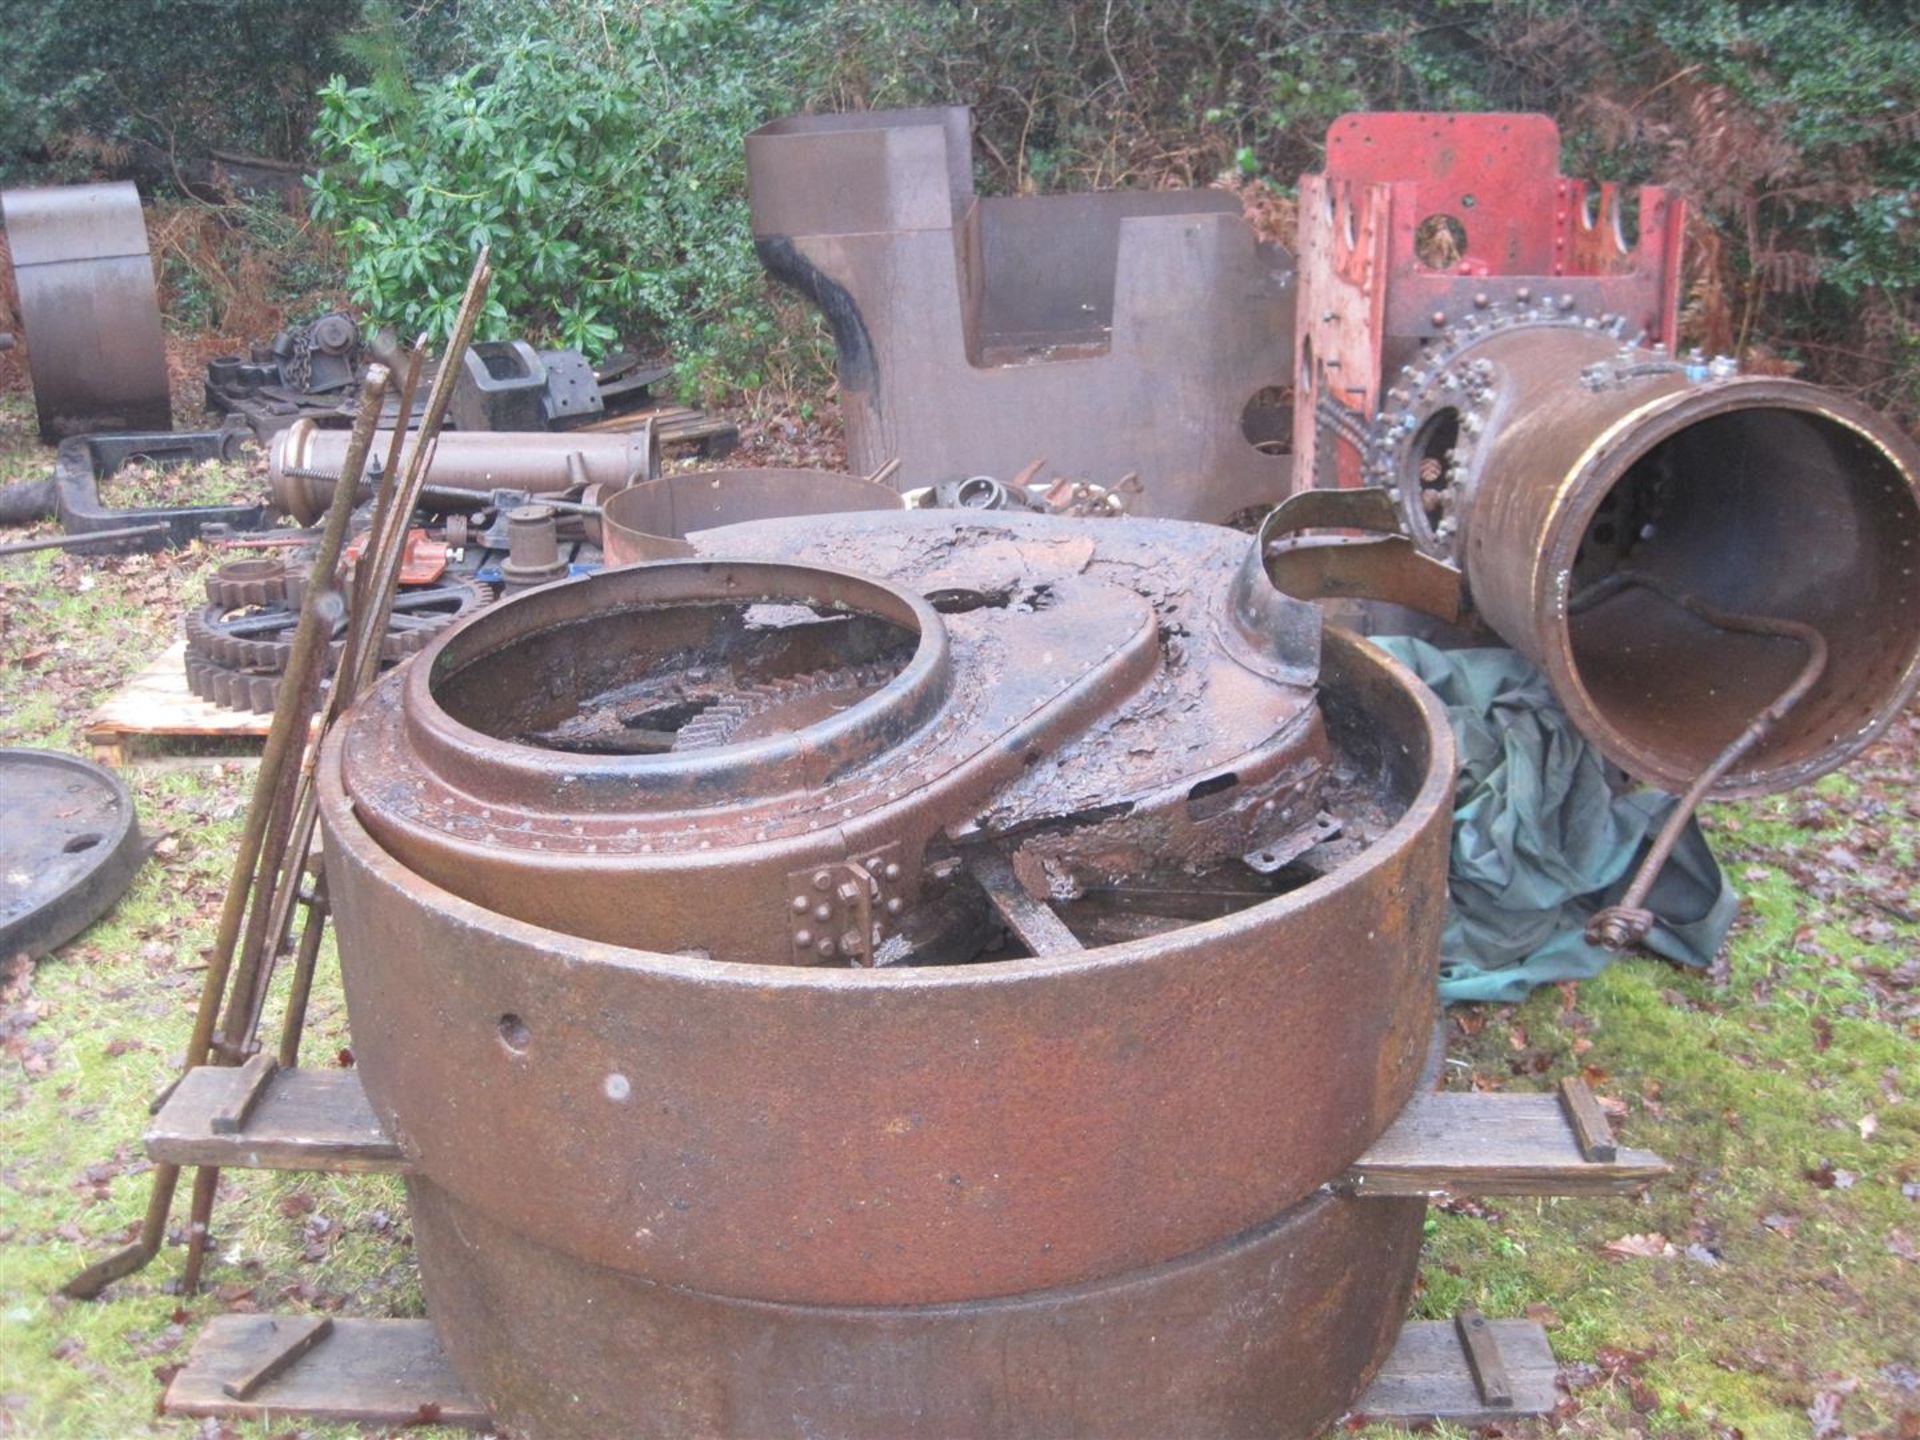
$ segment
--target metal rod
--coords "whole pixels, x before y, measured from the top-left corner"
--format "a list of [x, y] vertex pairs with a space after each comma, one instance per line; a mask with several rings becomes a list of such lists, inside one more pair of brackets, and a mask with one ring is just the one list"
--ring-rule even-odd
[[[292, 698], [302, 688], [301, 679], [325, 660], [331, 627], [321, 616], [323, 583], [309, 584], [299, 626], [286, 667], [288, 702], [275, 711], [263, 749], [260, 767], [241, 835], [185, 1059], [187, 1070], [206, 1062], [232, 965], [249, 896], [252, 892], [280, 778], [296, 743], [305, 741], [309, 717], [297, 714]], [[113, 1281], [139, 1269], [155, 1257], [162, 1242], [180, 1167], [165, 1164], [155, 1167], [153, 1195], [139, 1236], [132, 1244], [86, 1268], [62, 1288], [69, 1298], [91, 1298]], [[330, 506], [312, 574], [323, 582], [336, 573], [352, 510], [352, 487], [342, 486]], [[364, 465], [389, 375], [384, 366], [370, 365], [350, 449]]]
[[297, 1066], [319, 949], [330, 911], [324, 876], [316, 878], [313, 898], [309, 903], [296, 957], [289, 996], [284, 1014], [277, 1058], [283, 1069]]
[[1617, 953], [1650, 933], [1654, 918], [1644, 902], [1688, 823], [1715, 783], [1770, 733], [1776, 724], [1809, 693], [1824, 672], [1829, 651], [1823, 635], [1815, 627], [1799, 622], [1720, 610], [1655, 575], [1637, 571], [1618, 571], [1597, 581], [1568, 602], [1569, 614], [1580, 613], [1635, 586], [1648, 589], [1720, 630], [1793, 640], [1806, 648], [1809, 656], [1791, 683], [1746, 725], [1740, 734], [1701, 771], [1670, 813], [1618, 903], [1596, 912], [1585, 927], [1588, 940]]
[[0, 545], [0, 556], [19, 554], [49, 549], [77, 547], [85, 544], [137, 537], [167, 532], [171, 528], [165, 522], [144, 525], [121, 527], [77, 534], [43, 537]]

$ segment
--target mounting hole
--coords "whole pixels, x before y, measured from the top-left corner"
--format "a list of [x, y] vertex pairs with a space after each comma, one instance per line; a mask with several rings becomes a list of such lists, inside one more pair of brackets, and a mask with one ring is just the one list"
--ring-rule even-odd
[[1637, 245], [1640, 234], [1640, 222], [1639, 191], [1623, 188], [1615, 192], [1612, 212], [1614, 239], [1622, 253], [1631, 252]]
[[498, 1022], [498, 1031], [501, 1042], [509, 1052], [518, 1055], [525, 1052], [531, 1042], [531, 1029], [518, 1014], [508, 1013], [502, 1015]]
[[1294, 391], [1291, 387], [1271, 385], [1256, 391], [1243, 408], [1241, 419], [1242, 434], [1249, 445], [1263, 454], [1279, 456], [1292, 453]]
[[79, 854], [91, 849], [101, 843], [104, 837], [97, 833], [88, 833], [72, 837], [62, 847], [64, 854]]
[[1444, 407], [1431, 414], [1420, 427], [1408, 451], [1407, 468], [1402, 484], [1420, 496], [1423, 509], [1431, 519], [1437, 519], [1442, 509], [1442, 497], [1451, 484], [1451, 458], [1460, 436], [1460, 413], [1455, 407]]
[[1463, 223], [1455, 214], [1437, 213], [1424, 218], [1415, 229], [1415, 253], [1419, 261], [1428, 268], [1436, 270], [1451, 270], [1467, 255], [1467, 233]]

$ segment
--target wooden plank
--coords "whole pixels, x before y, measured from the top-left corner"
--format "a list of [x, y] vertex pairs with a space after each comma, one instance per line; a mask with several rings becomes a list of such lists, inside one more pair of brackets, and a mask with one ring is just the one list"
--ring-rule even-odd
[[247, 1400], [263, 1385], [286, 1371], [330, 1335], [333, 1324], [331, 1317], [298, 1316], [279, 1318], [274, 1321], [274, 1338], [277, 1348], [261, 1355], [251, 1367], [222, 1382], [222, 1392], [231, 1399]]
[[1481, 1400], [1488, 1408], [1511, 1410], [1514, 1402], [1511, 1380], [1495, 1335], [1486, 1317], [1478, 1309], [1468, 1308], [1456, 1314], [1454, 1323], [1457, 1335]]
[[403, 1171], [407, 1166], [402, 1151], [376, 1118], [356, 1072], [345, 1069], [292, 1069], [276, 1071], [261, 1089], [240, 1130], [224, 1134], [215, 1128], [221, 1117], [233, 1114], [249, 1083], [246, 1068], [202, 1066], [185, 1074], [151, 1121], [145, 1138], [148, 1156], [157, 1162], [242, 1169], [279, 1169], [358, 1173]]
[[1419, 1095], [1335, 1184], [1359, 1196], [1578, 1195], [1630, 1193], [1671, 1171], [1671, 1166], [1651, 1152], [1620, 1148], [1611, 1162], [1589, 1160], [1557, 1094], [1440, 1092]]
[[1571, 1076], [1561, 1079], [1558, 1090], [1560, 1099], [1584, 1155], [1591, 1162], [1611, 1162], [1617, 1158], [1617, 1146], [1609, 1123], [1595, 1096], [1582, 1077]]
[[263, 1051], [249, 1058], [239, 1069], [239, 1075], [223, 1101], [210, 1118], [210, 1128], [215, 1135], [234, 1136], [242, 1133], [246, 1122], [277, 1069], [277, 1061], [273, 1055]]
[[983, 851], [969, 860], [969, 871], [985, 893], [997, 914], [1035, 957], [1075, 952], [1084, 947], [1049, 905], [1030, 896], [1019, 882], [1007, 857], [997, 851]]
[[487, 1413], [452, 1371], [429, 1320], [334, 1319], [331, 1335], [281, 1372], [265, 1380], [244, 1400], [226, 1394], [225, 1386], [258, 1369], [263, 1359], [284, 1349], [287, 1318], [261, 1314], [227, 1314], [213, 1317], [195, 1342], [186, 1363], [166, 1389], [162, 1411], [183, 1416], [283, 1421], [290, 1417], [333, 1423], [401, 1426], [413, 1423], [436, 1423], [482, 1429], [489, 1425]]
[[1446, 1421], [1469, 1427], [1551, 1412], [1557, 1401], [1555, 1386], [1557, 1367], [1543, 1328], [1529, 1321], [1488, 1321], [1487, 1330], [1503, 1361], [1510, 1380], [1511, 1403], [1492, 1407], [1482, 1399], [1454, 1322], [1437, 1321], [1407, 1323], [1389, 1357], [1355, 1406], [1352, 1419], [1413, 1425]]
[[158, 736], [263, 739], [270, 725], [272, 715], [244, 713], [220, 708], [193, 695], [187, 685], [184, 664], [186, 641], [177, 642], [136, 673], [94, 711], [84, 725], [84, 735], [97, 758], [112, 764], [124, 763], [127, 738], [135, 736]]

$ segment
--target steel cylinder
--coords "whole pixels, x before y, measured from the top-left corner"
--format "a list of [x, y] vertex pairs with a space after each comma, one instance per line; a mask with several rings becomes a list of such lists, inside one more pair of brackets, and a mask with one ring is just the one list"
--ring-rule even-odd
[[[433, 453], [428, 485], [483, 492], [504, 488], [531, 494], [555, 494], [588, 484], [618, 489], [650, 473], [650, 442], [646, 432], [574, 433], [467, 431], [442, 431]], [[275, 437], [269, 455], [269, 484], [274, 507], [306, 524], [313, 524], [325, 510], [346, 451], [348, 431], [318, 428], [311, 420], [299, 420]], [[422, 498], [424, 508], [455, 511], [472, 507], [472, 501], [438, 496], [430, 490]], [[391, 433], [378, 432], [370, 453], [383, 459], [391, 443]], [[402, 447], [401, 465], [410, 463], [415, 441], [410, 435]]]
[[98, 431], [164, 431], [171, 427], [168, 370], [154, 273], [139, 195], [131, 182], [7, 191], [0, 195], [0, 216], [6, 228], [42, 439], [49, 443]]
[[1413, 497], [1443, 474], [1456, 491], [1453, 532], [1437, 535], [1414, 517], [1415, 536], [1461, 561], [1478, 614], [1500, 635], [1544, 669], [1573, 723], [1613, 761], [1641, 780], [1678, 793], [1791, 682], [1807, 657], [1794, 641], [1718, 629], [1652, 588], [1635, 585], [1590, 608], [1581, 596], [1609, 574], [1643, 574], [1721, 611], [1813, 625], [1830, 648], [1819, 684], [1712, 791], [1724, 797], [1769, 792], [1805, 783], [1857, 754], [1902, 709], [1920, 682], [1920, 455], [1889, 422], [1834, 394], [1791, 379], [1747, 377], [1638, 350], [1593, 330], [1541, 326], [1493, 335], [1446, 360], [1395, 479]]
[[[1402, 671], [1362, 642], [1328, 636], [1316, 698], [1337, 772], [1370, 798], [1341, 855], [1266, 900], [1118, 943], [969, 963], [840, 968], [731, 959], [726, 945], [650, 949], [526, 917], [552, 911], [538, 897], [608, 864], [649, 766], [547, 754], [547, 780], [489, 778], [502, 737], [462, 738], [424, 708], [437, 687], [457, 712], [506, 673], [473, 668], [525, 646], [581, 664], [661, 620], [634, 601], [649, 583], [697, 597], [731, 581], [779, 631], [800, 555], [858, 556], [863, 585], [813, 597], [823, 616], [887, 613], [916, 637], [866, 713], [839, 712], [844, 744], [822, 750], [850, 776], [945, 716], [1024, 692], [1013, 674], [993, 692], [968, 689], [970, 666], [999, 674], [985, 631], [1036, 617], [947, 585], [947, 561], [1094, 570], [1094, 542], [1046, 516], [994, 518], [969, 538], [946, 516], [904, 513], [704, 531], [714, 559], [638, 567], [512, 599], [371, 694], [321, 759], [320, 798], [356, 1054], [369, 1097], [407, 1151], [424, 1283], [436, 1324], [460, 1373], [518, 1434], [1312, 1435], [1348, 1407], [1393, 1343], [1417, 1263], [1420, 1204], [1319, 1194], [1391, 1121], [1423, 1082], [1445, 894], [1452, 751], [1440, 707]], [[721, 827], [745, 770], [722, 746], [678, 794], [690, 842], [651, 864], [697, 871], [716, 850], [745, 866], [777, 844]], [[1182, 531], [1203, 593], [1219, 598], [1232, 574], [1207, 559], [1246, 541], [1202, 527], [1132, 521], [1100, 539], [1104, 560], [1151, 594]], [[1110, 708], [1137, 689], [1136, 727], [1160, 704], [1202, 729], [1210, 718], [1179, 691], [1197, 661], [1162, 634], [1159, 688], [1116, 673], [1085, 688]], [[849, 824], [834, 780], [806, 781], [782, 803], [802, 837]], [[432, 746], [471, 739], [470, 810], [415, 806], [454, 752]], [[711, 932], [790, 892], [703, 880]], [[468, 826], [470, 854], [521, 852], [526, 875], [420, 865]], [[1067, 669], [1073, 588], [1041, 585], [1035, 614], [1055, 618], [1053, 669]], [[1242, 707], [1276, 687], [1224, 660], [1200, 673]], [[1029, 726], [1011, 751], [1014, 778], [1045, 775], [1047, 729]], [[376, 762], [392, 743], [439, 728], [414, 769]], [[654, 884], [637, 844], [627, 864], [627, 910]], [[801, 755], [829, 709], [774, 743]], [[585, 596], [607, 617], [591, 634], [566, 613]], [[1175, 608], [1205, 656], [1203, 614]], [[525, 693], [552, 687], [536, 664]], [[1204, 810], [1217, 785], [1181, 801]]]

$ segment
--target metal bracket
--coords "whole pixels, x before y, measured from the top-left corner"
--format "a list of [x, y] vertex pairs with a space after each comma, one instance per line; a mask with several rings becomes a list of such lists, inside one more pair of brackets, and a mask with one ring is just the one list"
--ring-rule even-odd
[[897, 842], [867, 850], [861, 860], [827, 863], [796, 870], [787, 875], [792, 949], [794, 963], [813, 964], [842, 960], [861, 967], [873, 966], [875, 953], [906, 904], [907, 875], [898, 858]]

